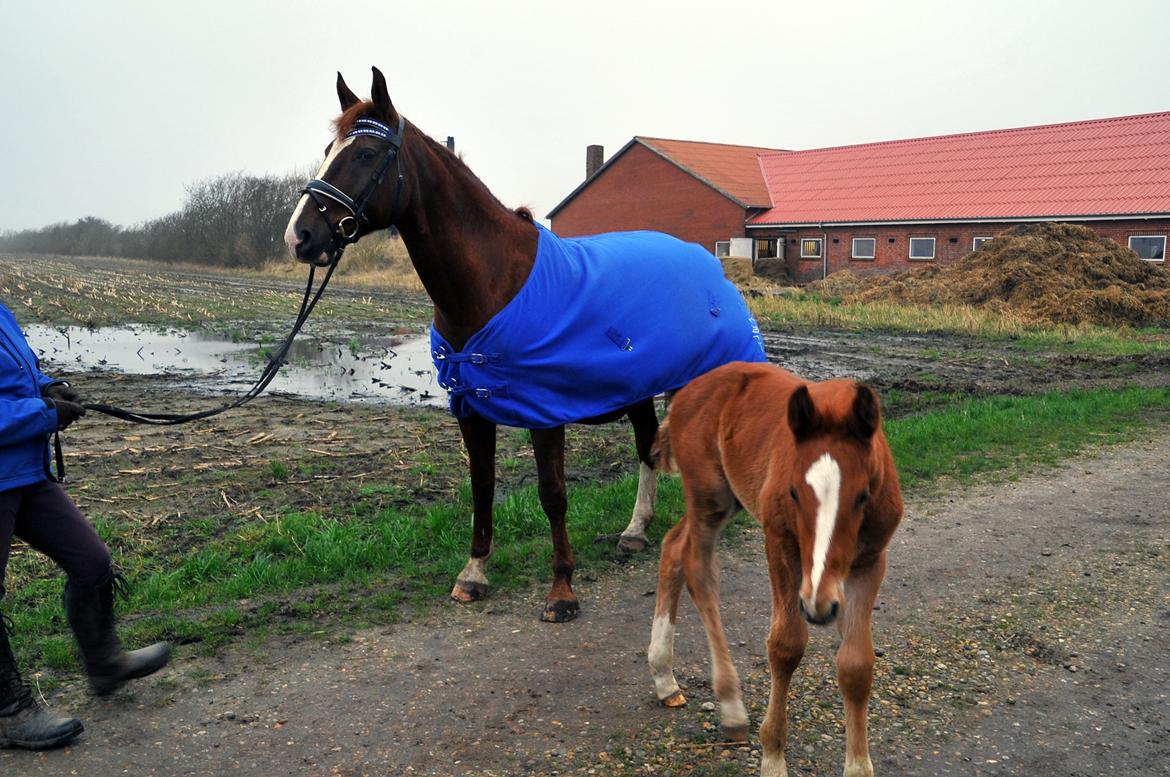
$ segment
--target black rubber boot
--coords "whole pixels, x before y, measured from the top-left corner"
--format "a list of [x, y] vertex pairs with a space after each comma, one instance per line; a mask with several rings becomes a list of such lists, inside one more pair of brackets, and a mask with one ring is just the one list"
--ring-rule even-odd
[[75, 635], [93, 693], [98, 696], [106, 696], [118, 689], [129, 680], [150, 675], [168, 664], [171, 646], [164, 641], [139, 650], [123, 652], [116, 634], [113, 610], [115, 586], [124, 594], [124, 579], [110, 571], [97, 585], [78, 585], [71, 580], [67, 582], [64, 594], [64, 607], [68, 622]]
[[83, 725], [79, 719], [54, 716], [42, 709], [33, 698], [30, 689], [23, 682], [16, 668], [15, 661], [9, 642], [7, 620], [0, 618], [0, 748], [21, 748], [37, 750], [59, 746], [70, 741], [83, 731]]

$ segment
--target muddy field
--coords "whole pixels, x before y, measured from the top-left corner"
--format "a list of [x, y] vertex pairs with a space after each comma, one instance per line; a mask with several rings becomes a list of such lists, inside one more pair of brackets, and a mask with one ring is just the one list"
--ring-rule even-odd
[[[0, 753], [5, 774], [118, 773], [171, 774], [738, 774], [758, 769], [758, 750], [719, 744], [707, 686], [706, 649], [692, 609], [683, 614], [679, 663], [692, 707], [671, 714], [655, 705], [644, 664], [655, 560], [649, 554], [580, 581], [584, 615], [562, 627], [536, 623], [538, 591], [461, 608], [443, 602], [398, 624], [354, 631], [324, 621], [310, 636], [270, 636], [257, 646], [242, 638], [210, 657], [183, 648], [167, 673], [103, 704], [86, 700], [79, 683], [67, 681], [50, 700], [85, 717], [90, 731], [73, 749], [46, 755]], [[875, 764], [883, 774], [1166, 774], [1170, 728], [1166, 691], [1170, 618], [1165, 496], [1168, 423], [1159, 420], [1152, 439], [1072, 463], [1058, 473], [949, 495], [912, 497], [876, 620], [881, 658], [875, 696]], [[189, 520], [214, 516], [218, 529], [363, 498], [375, 507], [451, 500], [465, 477], [457, 425], [441, 408], [409, 403], [408, 394], [321, 397], [290, 388], [200, 424], [177, 428], [141, 427], [90, 417], [65, 434], [71, 493], [88, 514], [115, 517], [133, 530], [132, 544], [180, 542]], [[765, 333], [770, 359], [808, 378], [847, 376], [868, 380], [883, 393], [891, 417], [919, 412], [944, 394], [1030, 393], [1058, 388], [1170, 384], [1170, 354], [1102, 357], [957, 336], [772, 330]], [[271, 343], [300, 297], [295, 280], [233, 279], [185, 271], [150, 275], [160, 326], [184, 312], [183, 294], [219, 300], [201, 331]], [[227, 382], [194, 369], [131, 375], [46, 352], [46, 370], [67, 378], [92, 401], [167, 413], [219, 405], [243, 384], [246, 363]], [[421, 294], [339, 288], [328, 292], [335, 304], [305, 328], [310, 340], [362, 360], [386, 358], [377, 337], [408, 337], [425, 332], [428, 306]], [[762, 716], [768, 677], [763, 655], [767, 587], [751, 530], [736, 552], [725, 556], [725, 615], [755, 724]], [[842, 756], [838, 703], [826, 656], [833, 639], [821, 634], [798, 676], [790, 751], [794, 775], [838, 774]], [[51, 260], [37, 266], [2, 261], [0, 271], [26, 285], [3, 299], [23, 322], [62, 320], [38, 302], [35, 285], [85, 269], [95, 299], [137, 264]], [[569, 482], [607, 482], [633, 472], [632, 437], [626, 424], [570, 430]], [[500, 494], [536, 481], [525, 433], [506, 429], [499, 437]], [[233, 321], [224, 307], [267, 298], [263, 316]]]

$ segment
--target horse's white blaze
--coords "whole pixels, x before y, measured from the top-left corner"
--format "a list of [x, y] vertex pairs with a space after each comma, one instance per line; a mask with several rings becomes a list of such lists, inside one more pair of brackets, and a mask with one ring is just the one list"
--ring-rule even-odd
[[835, 525], [839, 501], [841, 476], [839, 464], [826, 452], [810, 467], [805, 477], [806, 482], [811, 486], [818, 501], [816, 521], [816, 531], [813, 552], [813, 562], [811, 574], [811, 603], [815, 605], [820, 581], [824, 568]]
[[[295, 256], [295, 248], [299, 240], [294, 227], [298, 222], [306, 206], [310, 201], [307, 194], [303, 194], [299, 200], [286, 228], [285, 241], [291, 256]], [[341, 142], [334, 142], [328, 155], [322, 163], [314, 177], [318, 179], [323, 179], [330, 167], [342, 150], [350, 145], [356, 140], [356, 136], [348, 138]]]
[[680, 691], [672, 669], [673, 661], [673, 647], [675, 627], [667, 614], [653, 618], [651, 640], [647, 653], [655, 684], [657, 698], [664, 700]]
[[630, 523], [622, 533], [623, 537], [635, 537], [644, 538], [645, 529], [653, 518], [656, 496], [657, 476], [655, 470], [644, 463], [640, 463], [637, 498]]

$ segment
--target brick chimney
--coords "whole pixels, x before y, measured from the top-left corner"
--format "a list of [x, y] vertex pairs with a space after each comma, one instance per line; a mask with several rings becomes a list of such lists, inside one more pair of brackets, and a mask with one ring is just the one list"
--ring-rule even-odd
[[602, 145], [588, 145], [586, 151], [586, 180], [592, 177], [604, 163], [604, 150]]

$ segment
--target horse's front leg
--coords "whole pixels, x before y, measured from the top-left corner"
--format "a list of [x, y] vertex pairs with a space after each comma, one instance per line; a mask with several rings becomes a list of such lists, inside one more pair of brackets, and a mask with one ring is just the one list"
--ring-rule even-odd
[[482, 599], [488, 591], [486, 564], [492, 545], [493, 519], [492, 514], [495, 484], [496, 424], [478, 416], [472, 416], [458, 420], [468, 456], [473, 506], [473, 529], [469, 560], [458, 577], [451, 593], [453, 599], [466, 602]]
[[565, 433], [563, 425], [549, 429], [530, 430], [538, 472], [538, 490], [541, 504], [549, 519], [553, 545], [553, 564], [554, 578], [552, 588], [547, 598], [541, 620], [548, 622], [564, 622], [572, 619], [578, 614], [579, 604], [571, 585], [574, 563], [566, 528], [567, 499], [564, 472], [564, 447]]
[[645, 532], [653, 518], [656, 499], [657, 476], [650, 454], [659, 426], [653, 398], [630, 408], [628, 415], [634, 430], [636, 448], [640, 464], [637, 497], [630, 523], [621, 535], [618, 544], [620, 550], [639, 552], [645, 549], [647, 544]]
[[787, 777], [785, 751], [788, 730], [787, 709], [787, 698], [792, 675], [802, 660], [808, 638], [807, 626], [797, 609], [800, 574], [800, 559], [794, 540], [790, 548], [781, 538], [769, 537], [766, 532], [766, 543], [772, 591], [772, 615], [767, 647], [771, 676], [771, 690], [766, 714], [759, 731], [762, 746], [761, 777]]
[[873, 777], [873, 769], [869, 754], [867, 734], [867, 708], [871, 689], [874, 659], [872, 635], [872, 609], [885, 574], [886, 556], [884, 552], [873, 565], [859, 570], [853, 570], [845, 582], [845, 598], [844, 609], [839, 625], [842, 642], [837, 654], [837, 669], [839, 686], [845, 706], [846, 726], [846, 751], [844, 777]]

